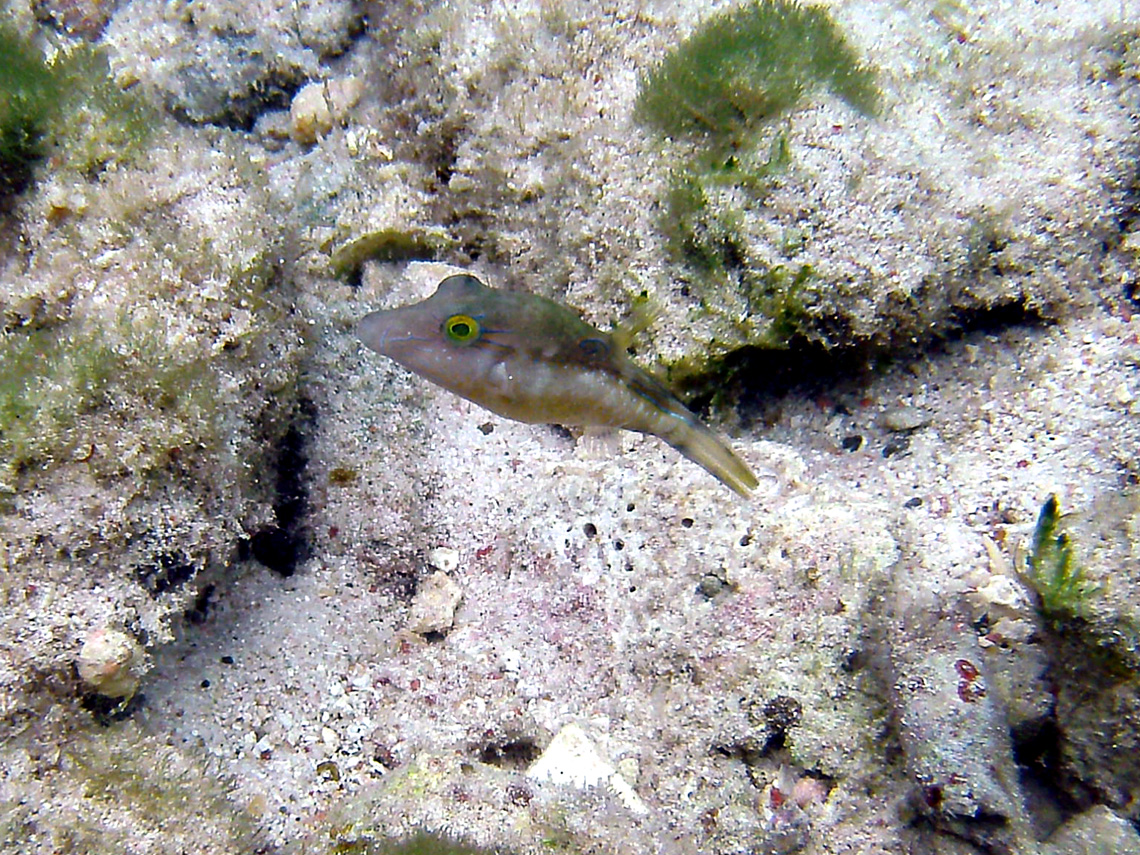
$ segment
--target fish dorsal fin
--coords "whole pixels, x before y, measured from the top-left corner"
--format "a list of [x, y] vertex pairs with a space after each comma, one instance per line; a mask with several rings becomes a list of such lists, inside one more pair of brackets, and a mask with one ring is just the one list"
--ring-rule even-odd
[[665, 315], [664, 308], [646, 295], [643, 295], [634, 300], [629, 316], [624, 323], [616, 325], [610, 334], [617, 350], [622, 353], [631, 346], [638, 335], [647, 330]]

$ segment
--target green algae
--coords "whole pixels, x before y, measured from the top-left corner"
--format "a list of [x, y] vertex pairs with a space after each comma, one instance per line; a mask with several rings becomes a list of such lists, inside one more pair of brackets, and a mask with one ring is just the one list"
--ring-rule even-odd
[[1090, 601], [1100, 590], [1100, 586], [1088, 579], [1082, 567], [1078, 564], [1069, 534], [1061, 529], [1059, 505], [1055, 495], [1050, 495], [1041, 509], [1033, 536], [1025, 578], [1037, 596], [1042, 615], [1048, 619], [1063, 620], [1091, 615]]
[[702, 138], [710, 147], [724, 150], [739, 146], [753, 129], [770, 121], [798, 105], [807, 94], [818, 88], [827, 88], [861, 113], [872, 115], [878, 111], [880, 97], [873, 69], [861, 63], [824, 7], [803, 5], [785, 0], [758, 0], [710, 18], [642, 78], [635, 114], [641, 122], [668, 137], [689, 136]]
[[27, 40], [9, 28], [0, 25], [0, 196], [21, 192], [31, 178], [34, 163], [50, 155], [53, 168], [73, 170], [89, 178], [112, 162], [124, 162], [141, 154], [155, 124], [157, 114], [140, 99], [124, 91], [112, 79], [104, 52], [84, 42], [59, 52], [49, 61]]
[[401, 840], [363, 839], [340, 840], [334, 843], [328, 851], [337, 855], [477, 855], [500, 851], [472, 847], [450, 838], [426, 832], [421, 832], [409, 838]]
[[138, 840], [159, 834], [171, 851], [187, 851], [190, 846], [216, 847], [216, 851], [249, 852], [265, 851], [265, 843], [252, 817], [230, 798], [233, 785], [207, 759], [169, 745], [127, 721], [104, 728], [94, 728], [53, 736], [23, 734], [5, 742], [1, 755], [5, 761], [23, 760], [18, 766], [34, 770], [34, 799], [0, 802], [0, 849], [7, 851], [31, 851], [29, 841], [35, 840], [48, 851], [88, 853], [92, 855], [137, 851]]
[[729, 336], [763, 348], [785, 348], [808, 322], [808, 294], [817, 276], [809, 264], [789, 265], [785, 262], [803, 250], [811, 237], [807, 226], [786, 227], [774, 240], [756, 216], [794, 166], [788, 128], [773, 128], [776, 121], [801, 104], [811, 92], [827, 89], [863, 115], [878, 114], [881, 98], [874, 69], [860, 61], [825, 8], [781, 0], [758, 0], [709, 18], [641, 79], [634, 117], [667, 139], [686, 138], [697, 146], [670, 168], [658, 224], [668, 252], [704, 309], [739, 319]]
[[416, 260], [433, 260], [456, 242], [442, 229], [405, 230], [399, 229], [379, 229], [348, 241], [333, 251], [330, 262], [333, 275], [338, 278], [352, 280], [358, 277], [363, 263], [370, 260], [385, 262]]
[[62, 94], [58, 79], [50, 71], [39, 52], [8, 26], [0, 25], [0, 197], [20, 192], [29, 180], [33, 164], [44, 155], [44, 137], [46, 121], [59, 104]]
[[[222, 414], [217, 393], [221, 380], [212, 361], [202, 356], [181, 354], [171, 349], [164, 334], [123, 317], [112, 328], [50, 328], [12, 331], [0, 337], [0, 490], [14, 490], [18, 475], [31, 469], [46, 469], [68, 461], [87, 462], [96, 475], [107, 477], [127, 468], [142, 473], [162, 465], [181, 445], [213, 447], [219, 439]], [[127, 461], [119, 451], [123, 435], [130, 434], [136, 450]], [[158, 415], [153, 420], [140, 417], [147, 410]]]
[[13, 471], [52, 454], [66, 457], [73, 452], [78, 442], [72, 431], [82, 414], [98, 408], [114, 371], [114, 352], [100, 337], [88, 334], [64, 335], [58, 330], [41, 329], [28, 332], [16, 331], [0, 337], [0, 461]]
[[705, 159], [698, 168], [677, 169], [672, 172], [665, 195], [663, 212], [657, 224], [666, 238], [667, 247], [674, 260], [690, 264], [703, 273], [715, 276], [736, 265], [746, 256], [749, 239], [744, 227], [747, 209], [759, 207], [790, 167], [792, 160], [786, 135], [780, 133], [772, 139], [766, 157], [752, 152], [722, 160]]

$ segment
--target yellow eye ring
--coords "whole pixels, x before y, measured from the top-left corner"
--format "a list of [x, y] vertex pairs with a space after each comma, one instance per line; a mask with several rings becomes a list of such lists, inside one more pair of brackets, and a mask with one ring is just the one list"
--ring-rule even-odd
[[478, 322], [468, 315], [458, 314], [450, 317], [444, 322], [444, 330], [448, 339], [458, 344], [468, 344], [479, 338], [480, 330]]

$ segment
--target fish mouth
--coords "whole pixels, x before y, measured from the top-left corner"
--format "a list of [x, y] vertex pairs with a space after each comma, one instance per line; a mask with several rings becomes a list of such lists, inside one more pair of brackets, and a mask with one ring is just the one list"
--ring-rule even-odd
[[427, 338], [417, 335], [405, 325], [401, 323], [397, 312], [379, 311], [366, 315], [357, 326], [357, 335], [367, 347], [389, 358], [396, 358], [400, 345], [412, 342], [427, 342]]

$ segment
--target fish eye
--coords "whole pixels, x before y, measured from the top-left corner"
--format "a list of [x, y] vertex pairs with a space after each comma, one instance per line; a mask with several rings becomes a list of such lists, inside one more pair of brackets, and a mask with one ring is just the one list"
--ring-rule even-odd
[[459, 344], [466, 344], [472, 342], [479, 336], [480, 328], [478, 322], [470, 316], [459, 314], [449, 317], [444, 324], [444, 330], [448, 338], [452, 341]]

